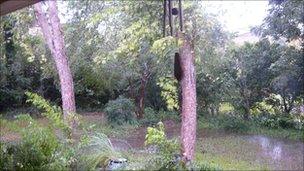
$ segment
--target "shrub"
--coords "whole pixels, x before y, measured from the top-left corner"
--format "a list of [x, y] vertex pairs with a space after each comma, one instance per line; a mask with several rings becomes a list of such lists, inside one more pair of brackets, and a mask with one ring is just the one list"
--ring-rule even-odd
[[55, 154], [62, 151], [60, 143], [53, 131], [49, 128], [40, 126], [28, 115], [23, 115], [22, 120], [30, 121], [29, 125], [21, 131], [22, 138], [20, 143], [14, 145], [10, 145], [2, 144], [1, 149], [3, 152], [1, 156], [1, 168], [10, 170], [43, 170], [50, 169], [50, 167], [62, 170], [67, 170], [67, 163], [61, 161], [59, 162], [55, 162], [59, 159], [63, 157]]
[[221, 120], [221, 124], [222, 128], [224, 128], [226, 130], [236, 132], [245, 132], [249, 130], [249, 126], [248, 125], [249, 123], [245, 121], [241, 118], [237, 117], [226, 117]]
[[299, 130], [302, 130], [304, 127], [304, 119], [298, 118], [297, 117], [293, 120], [294, 124], [294, 127]]
[[12, 145], [3, 143], [0, 140], [0, 153], [1, 151], [0, 160], [0, 170], [13, 170], [14, 166], [13, 155], [13, 150]]
[[181, 120], [181, 119], [180, 115], [178, 111], [168, 111], [160, 110], [159, 113], [159, 115], [162, 121], [163, 120], [169, 119], [180, 122]]
[[264, 114], [265, 115], [256, 118], [256, 122], [261, 125], [270, 128], [296, 128], [297, 124], [291, 116], [282, 115], [278, 115]]
[[295, 128], [295, 126], [294, 122], [292, 118], [287, 116], [282, 116], [284, 117], [278, 117], [278, 123], [280, 127], [285, 128]]
[[131, 124], [135, 124], [136, 123], [135, 114], [135, 106], [132, 100], [129, 99], [122, 96], [120, 96], [120, 97], [114, 100], [112, 100], [107, 103], [105, 108], [104, 111], [106, 114], [107, 119], [110, 124], [113, 125], [121, 125], [127, 123]]
[[157, 169], [173, 169], [176, 167], [178, 167], [179, 161], [177, 161], [179, 157], [178, 158], [179, 148], [179, 144], [178, 144], [176, 139], [170, 139], [172, 140], [167, 139], [165, 133], [164, 126], [162, 122], [159, 122], [157, 126], [158, 127], [152, 128], [154, 127], [148, 127], [147, 129], [147, 133], [145, 139], [145, 145], [155, 145], [159, 150], [160, 157], [154, 158], [154, 160], [150, 162], [155, 165], [153, 166], [160, 167]]
[[51, 123], [54, 127], [59, 128], [65, 132], [63, 133], [65, 133], [70, 136], [72, 128], [67, 124], [64, 122], [63, 115], [61, 109], [57, 106], [53, 106], [46, 100], [42, 97], [35, 93], [28, 92], [24, 93], [27, 95], [27, 102], [29, 102], [31, 103], [36, 107], [41, 110], [43, 110], [42, 116], [46, 117]]
[[144, 125], [150, 125], [158, 123], [161, 119], [159, 114], [154, 111], [153, 108], [149, 107], [145, 108], [145, 113], [144, 118], [140, 120], [140, 123]]
[[[50, 121], [50, 125], [48, 127], [44, 126], [40, 126], [37, 122], [28, 115], [18, 115], [16, 122], [21, 123], [26, 123], [29, 125], [24, 128], [20, 127], [18, 131], [20, 132], [22, 137], [21, 141], [17, 144], [13, 145], [8, 148], [2, 148], [7, 146], [1, 146], [1, 150], [10, 149], [9, 152], [5, 152], [3, 156], [1, 156], [1, 168], [13, 168], [7, 170], [68, 170], [68, 169], [74, 161], [75, 163], [74, 156], [75, 153], [71, 144], [64, 142], [68, 138], [59, 139], [55, 133], [55, 129], [59, 128], [64, 131], [71, 129], [64, 123], [61, 111], [59, 107], [55, 106], [51, 106], [50, 103], [38, 95], [36, 94], [27, 92], [28, 100], [34, 104], [38, 108], [45, 112], [41, 114], [44, 116]], [[6, 162], [2, 165], [2, 158]]]

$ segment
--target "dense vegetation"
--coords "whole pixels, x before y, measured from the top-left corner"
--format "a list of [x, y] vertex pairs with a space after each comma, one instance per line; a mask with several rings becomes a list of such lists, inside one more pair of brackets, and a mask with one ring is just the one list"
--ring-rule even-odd
[[[48, 169], [69, 170], [70, 168], [91, 170], [97, 167], [106, 168], [109, 159], [122, 157], [141, 162], [144, 156], [137, 158], [130, 153], [125, 154], [115, 151], [107, 136], [113, 135], [122, 136], [138, 127], [157, 125], [157, 127], [148, 127], [145, 144], [158, 147], [158, 153], [146, 158], [145, 166], [128, 165], [127, 169], [183, 169], [220, 170], [219, 165], [203, 162], [198, 155], [195, 162], [190, 166], [177, 162], [179, 151], [179, 140], [166, 138], [164, 125], [157, 122], [168, 120], [180, 122], [179, 109], [179, 96], [180, 88], [173, 74], [174, 54], [177, 50], [179, 42], [173, 36], [162, 37], [162, 3], [158, 1], [148, 1], [144, 3], [133, 1], [66, 1], [66, 21], [62, 22], [66, 49], [74, 81], [76, 105], [79, 114], [74, 113], [68, 122], [77, 122], [78, 127], [76, 133], [72, 134], [72, 127], [63, 121], [61, 105], [60, 84], [51, 54], [37, 25], [32, 7], [25, 8], [1, 17], [0, 30], [1, 53], [0, 60], [0, 98], [1, 128], [20, 134], [22, 139], [16, 144], [1, 142], [1, 157], [0, 166], [1, 170], [22, 169]], [[270, 0], [269, 13], [261, 26], [252, 29], [261, 38], [257, 43], [234, 44], [233, 39], [237, 34], [226, 31], [216, 17], [202, 11], [202, 3], [195, 1], [184, 1], [184, 29], [189, 38], [194, 49], [195, 58], [198, 111], [198, 129], [206, 128], [246, 134], [259, 134], [304, 141], [304, 63], [303, 52], [304, 48], [303, 11], [304, 5], [303, 1]], [[101, 111], [105, 113], [107, 124], [99, 127], [83, 121], [81, 114], [90, 111]], [[47, 124], [41, 124], [36, 120], [42, 117], [47, 118]]]

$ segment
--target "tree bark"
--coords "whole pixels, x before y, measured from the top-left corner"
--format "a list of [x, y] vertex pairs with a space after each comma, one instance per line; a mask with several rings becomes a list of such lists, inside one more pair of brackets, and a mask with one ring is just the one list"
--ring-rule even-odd
[[147, 83], [150, 76], [150, 74], [147, 68], [146, 68], [142, 75], [141, 79], [141, 83], [140, 87], [138, 103], [137, 111], [137, 115], [138, 119], [142, 119], [144, 116], [145, 100], [145, 95]]
[[[62, 107], [65, 121], [67, 119], [68, 115], [76, 112], [75, 100], [73, 80], [71, 72], [65, 50], [65, 45], [59, 18], [58, 16], [58, 12], [57, 8], [56, 1], [48, 1], [48, 5], [49, 19], [43, 12], [41, 6], [43, 2], [38, 3], [34, 5], [34, 7], [38, 22], [40, 26], [45, 39], [47, 44], [50, 49], [55, 62], [57, 71], [59, 76], [61, 90], [62, 102]], [[76, 123], [75, 124], [73, 120], [72, 126], [74, 127]]]
[[181, 147], [182, 145], [181, 151], [183, 159], [186, 162], [193, 160], [195, 150], [196, 132], [196, 109], [197, 105], [196, 98], [196, 80], [194, 60], [194, 51], [190, 44], [190, 42], [186, 40], [182, 34], [180, 34], [179, 37], [183, 42], [180, 48], [180, 55], [182, 74], [182, 78], [180, 83], [181, 85], [182, 95], [181, 112], [182, 117], [181, 136]]

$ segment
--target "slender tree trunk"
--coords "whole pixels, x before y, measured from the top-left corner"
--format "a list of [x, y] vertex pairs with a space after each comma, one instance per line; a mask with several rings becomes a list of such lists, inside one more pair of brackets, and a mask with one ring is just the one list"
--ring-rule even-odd
[[249, 120], [250, 107], [249, 100], [249, 96], [247, 92], [246, 94], [247, 89], [246, 88], [246, 82], [243, 80], [241, 80], [241, 85], [240, 89], [241, 87], [240, 91], [242, 99], [242, 109], [244, 110], [243, 117], [244, 120]]
[[211, 104], [210, 106], [211, 112], [211, 116], [214, 116], [215, 114], [215, 109], [214, 104]]
[[182, 73], [181, 85], [182, 93], [182, 102], [181, 106], [182, 116], [181, 139], [182, 150], [181, 148], [183, 160], [186, 162], [193, 160], [195, 150], [196, 132], [196, 108], [197, 104], [196, 99], [196, 80], [194, 60], [194, 49], [190, 46], [190, 42], [186, 40], [181, 33], [178, 38], [182, 39], [183, 43], [180, 49], [180, 54]]
[[144, 71], [144, 73], [142, 75], [141, 80], [140, 91], [138, 103], [137, 111], [137, 115], [138, 119], [142, 119], [144, 116], [145, 100], [145, 95], [147, 83], [150, 75], [148, 71]]
[[[38, 21], [45, 39], [50, 49], [56, 65], [56, 67], [59, 77], [61, 89], [62, 102], [62, 106], [64, 115], [64, 118], [67, 122], [68, 115], [76, 112], [75, 102], [74, 89], [73, 80], [71, 72], [65, 50], [65, 45], [60, 22], [58, 16], [58, 12], [57, 8], [56, 1], [47, 1], [49, 8], [49, 18], [43, 13], [41, 5], [42, 5], [42, 2], [35, 4], [34, 7], [37, 18]], [[76, 123], [72, 120], [72, 127], [74, 127]]]
[[141, 80], [140, 92], [139, 97], [137, 111], [138, 109], [137, 115], [138, 119], [142, 119], [144, 116], [144, 104], [145, 96], [146, 82], [143, 80]]
[[136, 101], [136, 99], [134, 87], [133, 80], [132, 82], [131, 78], [128, 78], [129, 88], [129, 97], [135, 101]]

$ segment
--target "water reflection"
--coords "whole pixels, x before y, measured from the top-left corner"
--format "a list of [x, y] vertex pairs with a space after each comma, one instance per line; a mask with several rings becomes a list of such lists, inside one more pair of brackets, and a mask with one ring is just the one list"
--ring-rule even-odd
[[268, 137], [262, 136], [252, 136], [250, 139], [255, 142], [259, 144], [262, 148], [262, 152], [266, 155], [272, 158], [272, 159], [276, 161], [281, 159], [282, 151], [282, 143], [280, 142], [275, 142], [272, 138], [271, 141]]
[[254, 135], [256, 136], [246, 136], [247, 139], [258, 146], [260, 150], [259, 153], [264, 156], [262, 156], [262, 160], [267, 160], [271, 161], [277, 169], [281, 169], [282, 167], [287, 169], [291, 169], [296, 165], [300, 166], [296, 168], [303, 168], [303, 160], [304, 155], [303, 152], [304, 148], [304, 144], [300, 142], [285, 141], [278, 139], [268, 137], [259, 135]]

